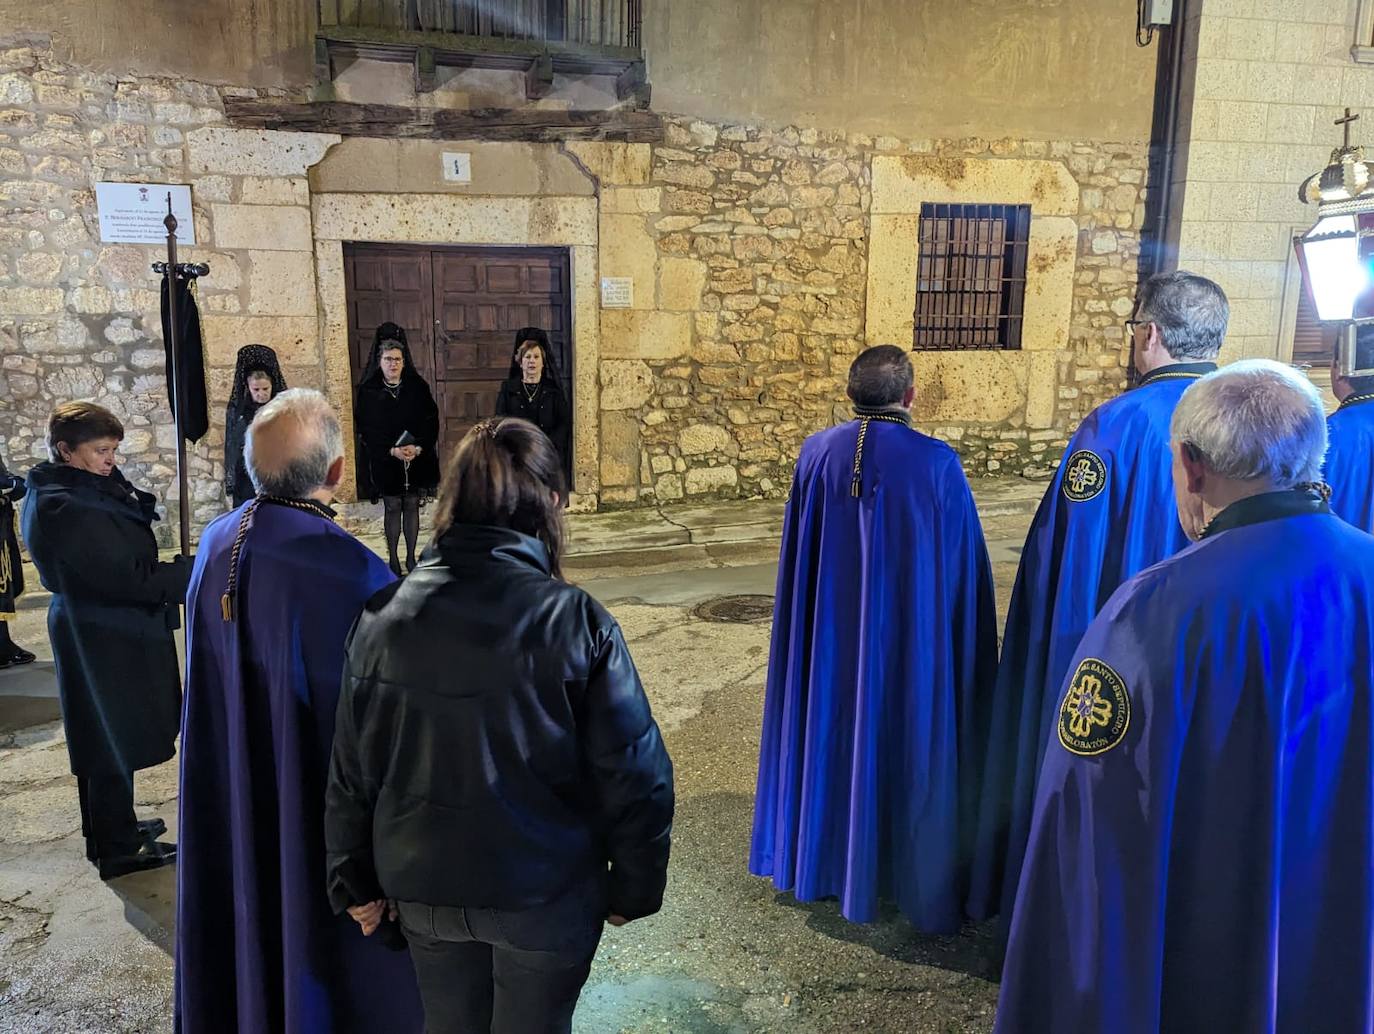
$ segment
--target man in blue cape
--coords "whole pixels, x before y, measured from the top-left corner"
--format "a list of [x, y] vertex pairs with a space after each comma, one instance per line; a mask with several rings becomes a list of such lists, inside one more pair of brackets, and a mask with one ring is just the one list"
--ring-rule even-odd
[[978, 823], [969, 912], [976, 920], [1008, 912], [1014, 895], [1034, 796], [1035, 779], [1052, 724], [1058, 692], [1082, 633], [1115, 589], [1132, 575], [1179, 550], [1187, 543], [1176, 516], [1171, 484], [1168, 433], [1169, 419], [1183, 391], [1199, 377], [1214, 370], [1229, 318], [1228, 300], [1215, 282], [1180, 271], [1153, 276], [1141, 286], [1134, 318], [1127, 321], [1140, 380], [1132, 390], [1095, 408], [1075, 433], [1034, 518], [1023, 551], [1003, 637]]
[[1347, 1034], [1370, 1031], [1374, 1007], [1374, 756], [1374, 539], [1330, 514], [1318, 482], [1326, 436], [1321, 398], [1303, 376], [1268, 359], [1234, 364], [1189, 388], [1172, 418], [1180, 519], [1196, 545], [1138, 575], [1115, 594], [1083, 638], [1059, 700], [1040, 779], [1003, 976], [997, 1034]]
[[912, 364], [903, 349], [884, 344], [862, 353], [851, 366], [847, 387], [857, 418], [809, 437], [801, 449], [785, 517], [764, 713], [750, 869], [806, 902], [836, 895], [846, 918], [863, 923], [877, 918], [879, 898], [890, 898], [920, 930], [956, 931], [967, 881], [967, 859], [983, 745], [984, 715], [995, 663], [995, 622], [990, 567], [978, 516], [958, 456], [948, 446], [911, 429], [909, 410], [914, 394]]
[[393, 1034], [420, 1034], [423, 1024], [416, 982], [407, 952], [388, 949], [381, 934], [366, 938], [352, 918], [334, 915], [327, 899], [323, 824], [324, 796], [348, 631], [370, 595], [394, 579], [384, 562], [334, 524], [329, 502], [343, 474], [343, 440], [337, 417], [317, 391], [284, 391], [260, 410], [248, 431], [247, 466], [258, 497], [208, 526], [201, 540], [188, 597], [187, 672], [182, 728], [175, 1016], [179, 1034]]
[[[1344, 376], [1338, 357], [1333, 360], [1331, 371], [1333, 391], [1340, 402], [1340, 408], [1328, 418], [1329, 446], [1326, 459], [1325, 478], [1332, 491], [1330, 506], [1334, 513], [1365, 531], [1374, 533], [1374, 376]], [[1362, 370], [1374, 369], [1374, 324], [1364, 324], [1357, 329], [1355, 368]]]

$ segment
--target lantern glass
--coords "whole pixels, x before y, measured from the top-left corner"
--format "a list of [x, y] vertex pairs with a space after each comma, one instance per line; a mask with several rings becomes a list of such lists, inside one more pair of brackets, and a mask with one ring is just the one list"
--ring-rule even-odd
[[1369, 286], [1368, 272], [1359, 259], [1356, 223], [1354, 215], [1336, 215], [1320, 218], [1315, 226], [1297, 242], [1309, 290], [1320, 321], [1350, 320], [1357, 299]]

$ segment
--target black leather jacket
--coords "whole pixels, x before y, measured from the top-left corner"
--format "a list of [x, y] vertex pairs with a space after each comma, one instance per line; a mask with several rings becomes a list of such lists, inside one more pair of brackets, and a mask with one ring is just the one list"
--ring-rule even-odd
[[350, 637], [327, 792], [328, 893], [336, 910], [384, 897], [433, 905], [523, 909], [546, 903], [581, 880], [608, 879], [610, 910], [633, 919], [659, 910], [666, 879], [674, 801], [672, 767], [619, 627], [605, 609], [583, 591], [549, 576], [548, 553], [540, 541], [507, 529], [463, 524], [447, 531], [412, 575], [372, 597]]

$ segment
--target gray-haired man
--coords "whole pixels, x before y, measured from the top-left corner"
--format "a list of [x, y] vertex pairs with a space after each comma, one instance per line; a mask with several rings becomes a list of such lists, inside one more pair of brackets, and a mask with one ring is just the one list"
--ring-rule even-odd
[[187, 600], [187, 672], [182, 731], [176, 978], [176, 1027], [185, 1034], [214, 1030], [349, 1032], [381, 1031], [418, 1034], [422, 1026], [417, 986], [407, 954], [386, 950], [378, 937], [366, 938], [352, 918], [333, 915], [326, 895], [323, 832], [324, 794], [348, 632], [370, 595], [395, 579], [381, 559], [334, 524], [330, 501], [344, 471], [343, 439], [337, 417], [320, 392], [293, 388], [261, 408], [247, 431], [246, 461], [257, 499], [209, 525], [202, 536]]
[[996, 1026], [998, 1034], [1367, 1031], [1374, 988], [1374, 780], [1374, 538], [1331, 515], [1318, 482], [1327, 437], [1321, 398], [1306, 378], [1271, 360], [1239, 362], [1190, 386], [1172, 417], [1173, 471], [1182, 523], [1195, 545], [1141, 573], [1113, 595], [1082, 639], [1055, 707], [1013, 919]]
[[1188, 385], [1212, 370], [1225, 334], [1229, 311], [1226, 296], [1218, 285], [1200, 276], [1180, 271], [1152, 276], [1141, 286], [1133, 318], [1126, 321], [1140, 378], [1132, 390], [1095, 408], [1072, 438], [1027, 536], [1006, 625], [991, 716], [992, 724], [980, 805], [969, 909], [974, 918], [1009, 912], [1017, 881], [1037, 775], [1053, 719], [1053, 708], [1075, 647], [1091, 620], [1116, 588], [1140, 570], [1178, 551], [1187, 543], [1174, 510], [1167, 431], [1174, 407]]

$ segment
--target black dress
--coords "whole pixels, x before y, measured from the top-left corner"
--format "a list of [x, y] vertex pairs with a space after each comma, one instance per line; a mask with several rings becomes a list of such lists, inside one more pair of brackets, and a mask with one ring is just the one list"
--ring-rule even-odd
[[535, 424], [548, 436], [563, 459], [565, 472], [568, 466], [571, 424], [566, 399], [557, 381], [546, 374], [533, 390], [519, 378], [509, 378], [502, 384], [496, 406], [496, 415], [518, 417]]
[[244, 454], [247, 430], [257, 412], [262, 406], [253, 401], [251, 397], [237, 404], [230, 402], [226, 408], [225, 453], [225, 489], [235, 509], [256, 495], [247, 469]]
[[12, 620], [16, 613], [16, 601], [24, 590], [23, 570], [15, 519], [15, 504], [25, 496], [26, 486], [23, 478], [9, 473], [0, 458], [0, 621]]
[[[438, 409], [429, 387], [422, 377], [412, 372], [408, 364], [399, 384], [395, 388], [387, 386], [379, 370], [359, 384], [355, 409], [355, 427], [358, 437], [357, 463], [359, 496], [374, 501], [381, 497], [409, 494], [433, 495], [439, 481], [437, 446], [439, 427]], [[391, 455], [390, 451], [407, 430], [422, 450], [407, 470], [405, 464]]]
[[67, 465], [43, 462], [30, 471], [22, 519], [24, 537], [43, 585], [52, 592], [48, 621], [72, 772], [80, 777], [126, 774], [171, 759], [180, 721], [180, 674], [173, 633], [190, 576], [189, 562], [160, 562], [151, 523], [156, 519], [153, 495], [135, 489], [117, 469], [105, 477]]
[[224, 485], [226, 494], [235, 509], [253, 497], [255, 493], [244, 459], [247, 429], [262, 404], [254, 402], [247, 381], [251, 373], [265, 373], [271, 381], [273, 398], [287, 388], [275, 351], [266, 345], [250, 344], [241, 347], [237, 353], [235, 375], [226, 409], [225, 433]]

